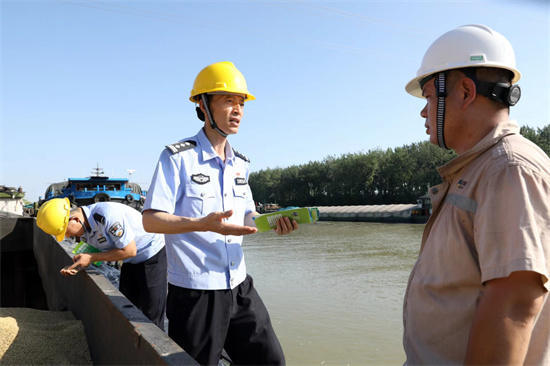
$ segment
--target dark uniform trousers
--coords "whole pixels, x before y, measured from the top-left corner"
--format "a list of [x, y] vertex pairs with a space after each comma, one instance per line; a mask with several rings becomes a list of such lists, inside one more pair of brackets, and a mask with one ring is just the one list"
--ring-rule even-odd
[[196, 290], [183, 288], [169, 284], [167, 305], [168, 327], [168, 335], [198, 362], [202, 365], [217, 365], [224, 348], [234, 365], [285, 365], [285, 359], [282, 348], [272, 327], [269, 315], [265, 306], [254, 287], [252, 278], [247, 275], [246, 280], [233, 290]]
[[161, 329], [164, 330], [167, 290], [167, 263], [165, 246], [156, 255], [145, 261], [137, 264], [125, 263], [122, 266], [120, 276], [119, 290], [122, 293], [154, 323]]

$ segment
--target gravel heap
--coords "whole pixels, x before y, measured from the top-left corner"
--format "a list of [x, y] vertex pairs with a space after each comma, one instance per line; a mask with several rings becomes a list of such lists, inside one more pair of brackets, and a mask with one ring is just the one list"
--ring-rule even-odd
[[27, 308], [0, 308], [0, 365], [93, 365], [89, 351], [87, 341], [82, 322], [76, 319], [71, 312], [46, 311]]

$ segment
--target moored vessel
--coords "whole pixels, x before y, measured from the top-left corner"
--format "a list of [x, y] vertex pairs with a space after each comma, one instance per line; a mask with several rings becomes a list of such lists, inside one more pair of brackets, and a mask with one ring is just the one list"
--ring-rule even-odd
[[107, 202], [111, 201], [125, 204], [139, 210], [142, 208], [145, 200], [146, 192], [136, 183], [130, 182], [128, 178], [111, 178], [106, 176], [101, 168], [95, 167], [90, 177], [82, 178], [70, 178], [66, 181], [52, 184], [48, 187], [45, 193], [44, 199], [39, 202], [39, 205], [53, 198], [69, 198], [72, 204], [79, 206], [87, 205], [100, 202]]

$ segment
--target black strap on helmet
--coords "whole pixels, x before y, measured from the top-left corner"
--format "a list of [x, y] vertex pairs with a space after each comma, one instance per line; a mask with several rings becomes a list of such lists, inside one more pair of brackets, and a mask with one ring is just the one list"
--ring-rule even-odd
[[210, 112], [206, 95], [204, 92], [202, 95], [201, 93], [201, 98], [203, 102], [204, 107], [206, 111], [206, 114], [210, 123], [211, 127], [216, 131], [223, 137], [227, 137], [229, 135], [220, 129], [219, 128], [213, 119]]
[[448, 149], [445, 142], [444, 132], [445, 116], [445, 97], [447, 96], [446, 87], [446, 72], [441, 72], [436, 75], [434, 80], [435, 90], [436, 88], [437, 104], [437, 136], [438, 144], [441, 148]]
[[445, 142], [444, 132], [445, 116], [445, 97], [447, 96], [446, 87], [446, 76], [449, 71], [440, 72], [435, 75], [435, 79], [434, 74], [430, 74], [419, 81], [420, 86], [421, 90], [423, 89], [425, 84], [429, 81], [434, 78], [434, 83], [437, 98], [437, 115], [436, 119], [437, 137], [438, 144], [441, 148], [448, 149]]

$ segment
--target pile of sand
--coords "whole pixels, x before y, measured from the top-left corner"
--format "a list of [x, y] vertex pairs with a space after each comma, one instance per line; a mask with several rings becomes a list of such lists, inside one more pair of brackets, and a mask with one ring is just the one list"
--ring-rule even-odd
[[93, 365], [90, 355], [82, 321], [76, 320], [72, 312], [59, 312], [38, 310], [26, 308], [0, 308], [0, 365], [21, 365], [25, 364], [42, 365]]

